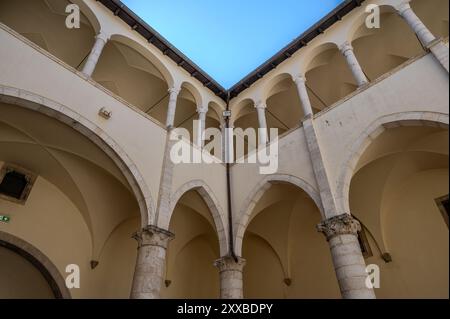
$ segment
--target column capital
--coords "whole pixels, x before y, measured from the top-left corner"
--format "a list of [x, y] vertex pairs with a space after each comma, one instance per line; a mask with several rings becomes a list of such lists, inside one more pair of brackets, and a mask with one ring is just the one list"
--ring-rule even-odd
[[147, 227], [138, 232], [134, 233], [132, 237], [133, 238], [138, 241], [139, 248], [146, 246], [157, 246], [162, 248], [167, 249], [169, 242], [174, 238], [174, 234], [166, 230], [159, 228], [155, 226], [147, 226]]
[[340, 45], [339, 46], [339, 50], [344, 54], [348, 51], [353, 51], [354, 49], [350, 42], [347, 41], [345, 42]]
[[361, 227], [360, 223], [349, 214], [343, 214], [328, 219], [320, 223], [317, 227], [318, 231], [324, 233], [328, 241], [329, 240], [336, 236], [348, 234], [357, 235], [358, 232], [361, 231]]
[[197, 113], [202, 114], [200, 113], [206, 114], [208, 111], [208, 107], [206, 106], [207, 107], [203, 106], [198, 106], [197, 109]]
[[178, 94], [181, 92], [181, 88], [177, 87], [172, 87], [168, 89], [168, 93], [172, 94], [170, 95], [174, 94], [178, 96]]
[[111, 36], [107, 34], [104, 32], [100, 31], [100, 33], [96, 35], [96, 38], [97, 40], [101, 40], [106, 43], [107, 42], [109, 41]]
[[236, 261], [233, 257], [229, 256], [226, 256], [219, 259], [214, 262], [214, 266], [218, 268], [220, 272], [229, 271], [237, 271], [242, 272], [244, 267], [246, 263], [246, 260], [240, 257], [237, 257], [237, 263]]
[[262, 101], [259, 101], [255, 103], [255, 108], [258, 109], [266, 109], [267, 107], [266, 103]]
[[401, 15], [403, 15], [405, 11], [410, 10], [412, 9], [409, 2], [411, 1], [402, 1], [402, 2], [394, 6], [395, 10]]
[[293, 77], [293, 81], [298, 85], [307, 83], [306, 82], [306, 77], [302, 75], [298, 75], [298, 76]]

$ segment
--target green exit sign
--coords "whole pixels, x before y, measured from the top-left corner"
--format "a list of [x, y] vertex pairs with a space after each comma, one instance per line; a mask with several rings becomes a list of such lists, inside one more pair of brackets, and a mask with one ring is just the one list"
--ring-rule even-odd
[[8, 216], [0, 215], [0, 222], [7, 223], [11, 222], [10, 221], [10, 217]]

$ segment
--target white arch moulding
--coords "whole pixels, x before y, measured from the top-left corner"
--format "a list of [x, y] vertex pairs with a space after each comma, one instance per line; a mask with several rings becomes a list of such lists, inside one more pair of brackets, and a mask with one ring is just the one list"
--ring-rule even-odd
[[0, 231], [0, 246], [17, 253], [28, 261], [40, 272], [47, 282], [51, 289], [56, 299], [72, 299], [70, 291], [67, 287], [64, 278], [58, 269], [48, 257], [37, 248], [20, 238], [8, 233]]
[[234, 246], [236, 255], [241, 256], [242, 252], [243, 239], [247, 228], [250, 222], [250, 218], [257, 203], [262, 197], [264, 194], [273, 184], [282, 183], [294, 185], [304, 191], [314, 202], [320, 211], [322, 218], [324, 218], [324, 214], [319, 192], [306, 181], [296, 176], [280, 174], [273, 174], [275, 175], [270, 175], [261, 180], [253, 189], [245, 201], [239, 213], [240, 219], [235, 230], [235, 239]]
[[172, 194], [170, 201], [170, 215], [168, 218], [164, 218], [164, 224], [158, 224], [158, 227], [165, 229], [169, 229], [169, 224], [176, 206], [181, 197], [189, 191], [194, 190], [202, 197], [208, 207], [213, 218], [220, 246], [220, 250], [221, 256], [225, 256], [228, 252], [228, 237], [226, 229], [226, 223], [224, 223], [225, 213], [211, 189], [203, 180], [192, 180], [181, 186], [176, 192]]
[[336, 182], [337, 201], [338, 209], [340, 212], [350, 213], [349, 194], [351, 181], [356, 167], [360, 158], [375, 139], [383, 133], [386, 129], [404, 126], [427, 126], [440, 127], [448, 129], [449, 123], [449, 114], [425, 111], [416, 111], [414, 112], [407, 112], [395, 113], [383, 116], [374, 121], [360, 134], [356, 140], [349, 142], [352, 146], [351, 150], [343, 163], [341, 171]]
[[134, 194], [139, 205], [141, 217], [141, 225], [143, 228], [152, 223], [154, 218], [154, 209], [153, 202], [150, 191], [143, 177], [137, 167], [123, 149], [101, 128], [84, 117], [61, 104], [31, 92], [20, 89], [8, 87], [0, 85], [0, 102], [14, 105], [38, 112], [48, 116], [66, 124], [87, 138], [105, 152], [113, 161], [126, 178]]

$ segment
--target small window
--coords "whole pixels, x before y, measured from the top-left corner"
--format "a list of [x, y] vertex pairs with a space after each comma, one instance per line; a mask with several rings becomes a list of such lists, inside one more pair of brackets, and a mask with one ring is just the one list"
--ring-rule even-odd
[[436, 202], [438, 206], [447, 225], [448, 227], [449, 215], [449, 209], [450, 211], [449, 202], [449, 195], [447, 195], [436, 199]]
[[1, 198], [18, 203], [24, 204], [26, 201], [31, 190], [33, 184], [35, 180], [35, 176], [31, 173], [21, 168], [11, 165], [4, 165], [0, 171], [0, 198]]

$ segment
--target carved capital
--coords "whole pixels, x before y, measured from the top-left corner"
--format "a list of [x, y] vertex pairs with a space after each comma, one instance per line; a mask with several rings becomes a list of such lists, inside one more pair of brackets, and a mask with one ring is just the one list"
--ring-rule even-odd
[[218, 268], [220, 272], [227, 271], [237, 271], [242, 272], [244, 267], [246, 263], [246, 260], [240, 257], [237, 257], [237, 263], [236, 261], [233, 257], [229, 256], [225, 256], [215, 261], [214, 266]]
[[158, 246], [166, 249], [170, 241], [174, 238], [174, 234], [166, 230], [159, 228], [155, 226], [148, 226], [139, 232], [137, 232], [131, 237], [138, 241], [139, 248], [146, 246]]
[[200, 114], [206, 114], [208, 111], [208, 107], [200, 106], [198, 106], [197, 109], [197, 113]]
[[169, 89], [168, 92], [168, 94], [169, 92], [171, 96], [174, 97], [178, 96], [181, 90], [182, 89], [178, 88], [173, 87]]
[[300, 76], [296, 76], [294, 79], [294, 82], [298, 85], [304, 85], [306, 82], [306, 78], [304, 76], [298, 75]]
[[412, 10], [411, 5], [410, 7], [409, 1], [404, 1], [399, 4], [395, 6], [395, 8], [399, 15], [403, 16], [406, 11], [411, 10]]
[[261, 109], [265, 110], [267, 107], [266, 103], [261, 101], [260, 101], [256, 103], [255, 106], [256, 109]]
[[345, 214], [337, 216], [328, 219], [324, 221], [317, 226], [318, 231], [324, 233], [328, 241], [329, 240], [336, 236], [347, 234], [351, 234], [356, 235], [361, 230], [361, 226], [359, 222], [350, 215], [348, 214]]
[[107, 43], [109, 41], [110, 37], [111, 36], [103, 32], [101, 32], [96, 36], [96, 40], [100, 40], [104, 42], [105, 43]]
[[339, 50], [344, 54], [349, 51], [353, 51], [354, 50], [352, 46], [349, 42], [345, 42], [339, 46]]

